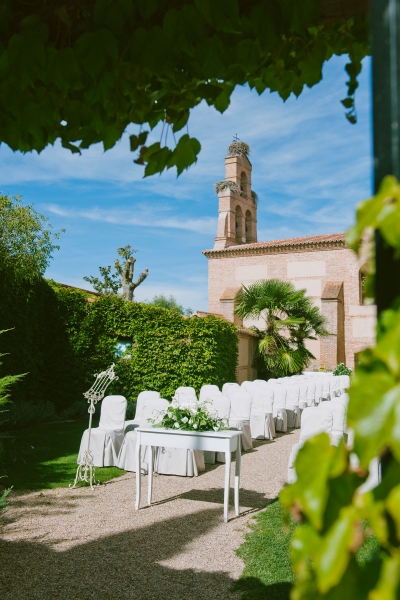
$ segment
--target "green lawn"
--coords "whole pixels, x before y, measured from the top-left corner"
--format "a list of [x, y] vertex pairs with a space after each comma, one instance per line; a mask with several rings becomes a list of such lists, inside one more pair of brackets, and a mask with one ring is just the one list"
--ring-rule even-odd
[[[291, 588], [294, 581], [294, 577], [291, 567], [289, 549], [290, 540], [297, 525], [292, 521], [288, 527], [284, 524], [283, 510], [279, 502], [275, 500], [263, 511], [256, 516], [251, 526], [252, 531], [246, 535], [245, 541], [240, 547], [236, 554], [245, 561], [245, 568], [238, 582], [234, 585], [234, 589], [243, 591], [242, 600], [289, 600]], [[356, 561], [368, 570], [368, 562], [373, 560], [375, 554], [379, 549], [379, 544], [376, 538], [371, 536], [357, 552]]]
[[[32, 426], [27, 429], [10, 432], [10, 439], [4, 440], [4, 452], [0, 459], [0, 476], [6, 475], [0, 482], [4, 486], [27, 490], [48, 489], [58, 487], [66, 487], [74, 481], [77, 465], [76, 461], [82, 434], [87, 427], [87, 421], [80, 421], [53, 423], [36, 426]], [[125, 472], [115, 467], [96, 469], [96, 478], [100, 483], [121, 475]]]
[[245, 541], [238, 550], [238, 555], [245, 563], [245, 568], [235, 588], [244, 592], [241, 599], [245, 600], [288, 600], [291, 586], [294, 578], [290, 563], [289, 550], [290, 539], [295, 527], [293, 523], [288, 527], [284, 526], [282, 509], [277, 499], [255, 517], [255, 523], [251, 524], [252, 531], [246, 535]]

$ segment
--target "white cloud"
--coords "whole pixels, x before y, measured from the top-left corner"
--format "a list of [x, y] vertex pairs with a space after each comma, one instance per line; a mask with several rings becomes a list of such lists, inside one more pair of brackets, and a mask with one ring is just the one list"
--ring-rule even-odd
[[174, 216], [157, 218], [154, 214], [162, 213], [167, 211], [166, 207], [157, 207], [153, 206], [152, 209], [140, 210], [135, 209], [133, 213], [123, 209], [101, 209], [97, 207], [86, 209], [67, 209], [61, 206], [54, 204], [44, 205], [44, 208], [49, 212], [60, 216], [75, 219], [85, 219], [119, 225], [135, 225], [143, 227], [160, 228], [169, 228], [180, 229], [208, 235], [216, 231], [217, 218], [213, 217], [191, 218], [183, 218], [179, 216]]

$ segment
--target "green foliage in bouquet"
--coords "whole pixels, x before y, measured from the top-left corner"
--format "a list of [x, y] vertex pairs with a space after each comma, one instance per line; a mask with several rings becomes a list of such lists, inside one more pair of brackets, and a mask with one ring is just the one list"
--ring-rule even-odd
[[[291, 600], [313, 599], [396, 600], [400, 599], [400, 299], [396, 299], [391, 309], [383, 312], [378, 321], [376, 346], [361, 353], [349, 392], [348, 425], [354, 432], [354, 447], [350, 450], [342, 443], [337, 447], [331, 446], [328, 435], [323, 433], [307, 441], [298, 453], [295, 465], [298, 480], [281, 491], [281, 503], [303, 525], [296, 530], [291, 543], [292, 566], [297, 579], [291, 593]], [[358, 253], [362, 253], [366, 232], [377, 229], [387, 244], [400, 254], [400, 186], [394, 177], [386, 177], [376, 196], [360, 204], [357, 211], [357, 224], [348, 232], [347, 241]], [[366, 481], [372, 459], [378, 459], [383, 463], [382, 480], [377, 487], [364, 493], [358, 489]], [[372, 540], [376, 541], [376, 550], [362, 564], [357, 559], [357, 551]], [[358, 457], [360, 467], [356, 468], [350, 458], [351, 451]]]
[[156, 418], [151, 420], [153, 426], [158, 427], [187, 431], [219, 431], [227, 428], [227, 423], [225, 419], [221, 419], [212, 407], [211, 403], [207, 401], [190, 403], [182, 403], [178, 404], [177, 400], [173, 400], [166, 413], [160, 413]]
[[337, 365], [333, 371], [333, 375], [339, 376], [340, 375], [352, 375], [353, 372], [351, 368], [347, 367], [346, 366], [344, 363], [341, 363]]

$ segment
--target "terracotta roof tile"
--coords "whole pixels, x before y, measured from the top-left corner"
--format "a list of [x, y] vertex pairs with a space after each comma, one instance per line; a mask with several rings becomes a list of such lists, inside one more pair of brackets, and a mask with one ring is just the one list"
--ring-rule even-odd
[[267, 241], [248, 244], [233, 245], [222, 249], [212, 249], [203, 251], [204, 254], [208, 253], [237, 252], [237, 251], [267, 248], [281, 248], [287, 246], [305, 246], [334, 243], [337, 242], [342, 242], [344, 245], [345, 239], [344, 233], [334, 233], [332, 234], [326, 234], [318, 235]]

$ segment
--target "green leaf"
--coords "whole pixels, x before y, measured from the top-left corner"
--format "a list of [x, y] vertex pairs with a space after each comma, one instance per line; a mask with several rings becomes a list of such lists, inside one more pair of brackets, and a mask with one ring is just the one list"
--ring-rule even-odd
[[338, 584], [345, 571], [350, 558], [350, 547], [353, 541], [355, 527], [359, 520], [358, 510], [351, 506], [347, 506], [342, 509], [339, 517], [332, 526], [320, 545], [316, 555], [315, 564], [318, 582], [318, 586], [321, 592], [325, 593], [334, 586]]
[[[321, 530], [323, 525], [323, 515], [327, 501], [328, 495], [328, 488], [327, 484], [329, 476], [332, 460], [337, 449], [331, 446], [329, 437], [325, 432], [307, 441], [299, 451], [295, 463], [295, 467], [298, 479], [295, 483], [285, 488], [281, 493], [281, 501], [288, 509], [295, 500], [301, 510], [316, 530]], [[319, 460], [314, 460], [317, 455]]]

